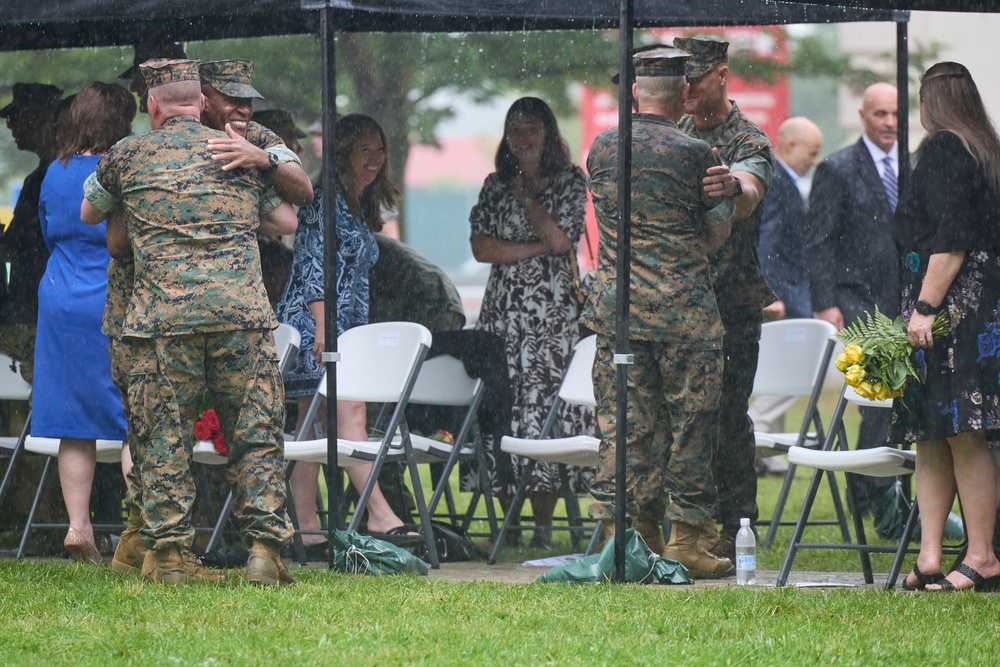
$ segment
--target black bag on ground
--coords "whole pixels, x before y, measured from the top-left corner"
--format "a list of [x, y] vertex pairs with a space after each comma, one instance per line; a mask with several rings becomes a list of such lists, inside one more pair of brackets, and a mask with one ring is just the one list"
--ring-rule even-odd
[[[432, 521], [431, 525], [440, 562], [460, 562], [476, 560], [486, 560], [488, 554], [475, 545], [461, 528], [449, 524]], [[405, 532], [420, 532], [420, 526], [416, 524], [405, 524], [403, 528], [391, 534], [379, 534], [378, 538], [398, 545], [425, 561], [429, 559], [423, 536], [406, 535]]]

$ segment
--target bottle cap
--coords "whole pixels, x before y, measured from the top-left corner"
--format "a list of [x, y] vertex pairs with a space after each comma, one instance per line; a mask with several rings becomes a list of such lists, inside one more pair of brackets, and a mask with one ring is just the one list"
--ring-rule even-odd
[[749, 527], [750, 525], [750, 519], [748, 518], [741, 518], [740, 521], [740, 525]]

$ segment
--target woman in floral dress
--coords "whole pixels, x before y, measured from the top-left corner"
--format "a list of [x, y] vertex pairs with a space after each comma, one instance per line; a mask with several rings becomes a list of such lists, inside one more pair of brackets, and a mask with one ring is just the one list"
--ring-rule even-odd
[[[551, 109], [540, 99], [527, 97], [517, 100], [507, 113], [504, 134], [495, 158], [496, 171], [488, 176], [470, 216], [472, 252], [478, 261], [493, 264], [476, 328], [498, 335], [504, 340], [513, 395], [512, 433], [516, 437], [538, 437], [544, 420], [552, 405], [580, 334], [577, 322], [580, 309], [576, 294], [570, 259], [583, 230], [586, 200], [586, 177], [580, 168], [573, 165]], [[529, 489], [536, 526], [531, 546], [550, 548], [552, 518], [560, 484], [557, 464], [536, 465]], [[561, 433], [573, 434], [592, 431], [592, 416], [582, 409], [565, 409], [558, 424]], [[572, 488], [584, 493], [592, 473], [572, 469]], [[494, 484], [503, 504], [510, 500], [516, 487], [513, 483], [501, 486]], [[518, 461], [511, 457], [516, 472]], [[499, 461], [495, 468], [507, 465]]]

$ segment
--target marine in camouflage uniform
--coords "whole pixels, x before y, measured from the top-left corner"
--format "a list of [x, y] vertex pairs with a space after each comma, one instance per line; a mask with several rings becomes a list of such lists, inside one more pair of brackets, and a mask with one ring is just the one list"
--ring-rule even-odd
[[[633, 116], [632, 214], [630, 347], [635, 363], [627, 367], [628, 382], [627, 471], [627, 513], [653, 550], [663, 551], [662, 517], [696, 528], [709, 520], [716, 496], [710, 464], [714, 450], [722, 367], [722, 326], [711, 284], [708, 237], [712, 223], [727, 223], [733, 207], [729, 198], [712, 198], [703, 191], [701, 180], [707, 169], [718, 164], [708, 145], [685, 135], [667, 115], [640, 113]], [[600, 518], [611, 520], [615, 493], [616, 379], [614, 355], [617, 236], [618, 132], [615, 128], [599, 134], [590, 150], [587, 164], [600, 235], [597, 273], [580, 322], [597, 333], [597, 352], [593, 375], [601, 440], [598, 471], [591, 488]], [[636, 58], [636, 76], [683, 76], [683, 58], [670, 48], [640, 53]], [[670, 74], [647, 73], [647, 61], [676, 61]], [[678, 88], [675, 117], [681, 114]], [[646, 107], [640, 87], [640, 112]]]
[[[718, 105], [714, 110], [720, 123], [699, 126], [694, 114], [685, 115], [678, 124], [684, 132], [716, 148], [731, 171], [753, 175], [761, 187], [757, 189], [758, 202], [748, 215], [742, 214], [738, 200], [731, 236], [712, 260], [712, 281], [724, 329], [724, 364], [718, 445], [713, 466], [719, 498], [715, 519], [724, 526], [717, 554], [734, 556], [734, 541], [740, 518], [747, 517], [753, 525], [758, 518], [753, 421], [746, 415], [757, 365], [763, 308], [777, 299], [763, 277], [757, 253], [763, 207], [760, 203], [771, 180], [774, 159], [771, 144], [765, 133], [741, 112], [737, 104], [725, 96], [725, 80], [723, 76]], [[673, 45], [694, 54], [687, 64], [687, 76], [695, 89], [698, 79], [727, 68], [728, 43], [710, 39], [676, 38]]]
[[382, 234], [375, 234], [379, 251], [379, 259], [369, 273], [369, 322], [409, 321], [421, 324], [433, 332], [460, 330], [465, 325], [466, 319], [460, 296], [454, 284], [443, 271], [407, 245]]
[[[274, 209], [281, 201], [273, 192], [265, 197], [266, 181], [262, 172], [244, 169], [222, 171], [207, 147], [207, 140], [219, 135], [188, 115], [174, 115], [150, 132], [125, 139], [106, 153], [85, 188], [90, 205], [105, 213], [122, 203], [135, 263], [135, 281], [122, 332], [132, 352], [128, 391], [131, 421], [130, 435], [141, 473], [142, 537], [147, 547], [159, 550], [174, 546], [188, 550], [194, 538], [189, 516], [195, 490], [189, 467], [194, 441], [193, 429], [205, 390], [211, 391], [229, 449], [227, 473], [234, 490], [234, 515], [252, 539], [280, 545], [288, 542], [293, 532], [285, 511], [283, 442], [284, 400], [272, 330], [276, 325], [261, 279], [255, 234], [260, 213]], [[143, 66], [152, 87], [190, 79], [190, 61], [154, 61]]]

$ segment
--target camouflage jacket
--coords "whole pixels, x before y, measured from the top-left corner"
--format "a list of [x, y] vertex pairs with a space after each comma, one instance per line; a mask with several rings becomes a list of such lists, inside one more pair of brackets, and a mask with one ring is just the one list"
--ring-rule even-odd
[[[707, 168], [717, 163], [707, 143], [686, 136], [666, 117], [640, 113], [633, 116], [630, 313], [630, 338], [710, 348], [720, 347], [723, 331], [712, 286], [706, 236], [706, 214], [717, 206], [732, 205], [729, 199], [710, 198], [703, 192], [701, 180]], [[594, 141], [587, 160], [590, 183], [600, 235], [597, 270], [591, 293], [580, 321], [595, 332], [613, 335], [615, 328], [615, 290], [616, 286], [618, 169], [617, 132], [617, 127], [601, 133]]]
[[[729, 321], [731, 314], [739, 312], [758, 318], [760, 309], [777, 299], [762, 275], [757, 252], [763, 206], [761, 202], [747, 219], [733, 220], [731, 236], [713, 258], [712, 281], [723, 319]], [[680, 118], [679, 126], [684, 132], [717, 148], [724, 161], [732, 171], [745, 171], [757, 177], [766, 189], [770, 186], [774, 162], [771, 144], [766, 134], [740, 111], [736, 103], [731, 101], [732, 109], [723, 123], [709, 130], [698, 130], [691, 115]]]
[[377, 233], [375, 237], [379, 250], [379, 259], [369, 273], [369, 322], [409, 321], [421, 324], [433, 332], [462, 329], [466, 320], [458, 290], [444, 272], [404, 243]]
[[107, 212], [120, 202], [125, 207], [127, 231], [135, 262], [135, 284], [121, 335], [141, 337], [204, 333], [241, 329], [275, 328], [276, 322], [263, 285], [256, 235], [260, 214], [274, 208], [280, 200], [262, 204], [261, 197], [267, 187], [261, 171], [241, 169], [223, 172], [207, 150], [207, 140], [221, 133], [206, 128], [190, 115], [170, 118], [159, 129], [128, 137], [111, 148], [99, 161], [94, 181], [89, 181], [87, 197], [98, 209]]

